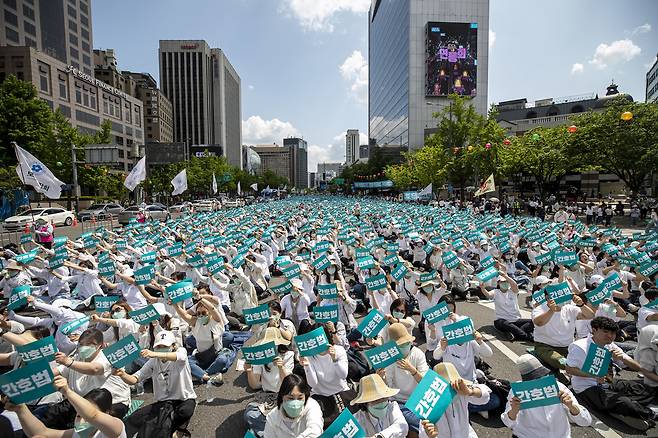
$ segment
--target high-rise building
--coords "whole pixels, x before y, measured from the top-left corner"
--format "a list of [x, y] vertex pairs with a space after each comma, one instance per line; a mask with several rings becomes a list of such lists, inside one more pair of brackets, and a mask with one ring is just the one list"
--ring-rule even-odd
[[292, 183], [291, 176], [291, 148], [274, 145], [260, 145], [252, 146], [251, 149], [259, 155], [260, 161], [260, 166], [256, 173], [261, 174], [267, 170], [274, 172], [278, 176], [288, 179], [289, 182]]
[[351, 129], [347, 131], [345, 139], [345, 162], [347, 165], [351, 165], [359, 159], [359, 148], [360, 144], [359, 137], [359, 129]]
[[658, 102], [658, 54], [656, 59], [646, 75], [646, 102]]
[[290, 150], [290, 161], [291, 159], [290, 169], [291, 175], [289, 179], [293, 186], [299, 189], [303, 189], [308, 188], [308, 170], [307, 153], [308, 149], [306, 141], [300, 138], [286, 138], [284, 141], [284, 147], [288, 147]]
[[425, 137], [434, 132], [437, 123], [432, 114], [449, 105], [447, 95], [453, 93], [473, 97], [473, 104], [479, 113], [487, 114], [489, 0], [372, 0], [369, 15], [369, 142], [380, 146], [393, 145], [415, 150], [423, 146]]
[[231, 165], [242, 167], [241, 116], [241, 79], [221, 49], [210, 48], [204, 40], [161, 40], [159, 47], [161, 89], [172, 104], [174, 121], [174, 141], [187, 143], [191, 145], [220, 145], [223, 149], [223, 154]]
[[32, 47], [49, 56], [86, 74], [93, 76], [92, 49], [91, 0], [5, 0], [2, 5], [2, 14], [0, 14], [0, 46], [27, 46]]

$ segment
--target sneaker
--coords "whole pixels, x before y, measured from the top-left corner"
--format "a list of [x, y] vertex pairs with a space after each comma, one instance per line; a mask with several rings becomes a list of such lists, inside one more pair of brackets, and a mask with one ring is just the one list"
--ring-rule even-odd
[[504, 333], [505, 336], [507, 341], [512, 342], [514, 342], [516, 338], [515, 338], [514, 334], [510, 332], [508, 332]]
[[471, 296], [466, 298], [469, 303], [478, 303], [480, 301], [478, 296]]
[[631, 313], [637, 313], [639, 309], [639, 307], [633, 304], [629, 304], [628, 307], [628, 311]]
[[224, 381], [223, 380], [223, 374], [219, 373], [210, 377], [210, 378], [207, 383], [214, 386], [219, 386], [223, 385]]
[[616, 419], [633, 428], [642, 431], [648, 430], [651, 426], [648, 421], [642, 419], [637, 417], [628, 416], [609, 412], [609, 415]]
[[480, 411], [477, 413], [485, 419], [488, 420], [489, 418], [489, 412], [487, 411]]

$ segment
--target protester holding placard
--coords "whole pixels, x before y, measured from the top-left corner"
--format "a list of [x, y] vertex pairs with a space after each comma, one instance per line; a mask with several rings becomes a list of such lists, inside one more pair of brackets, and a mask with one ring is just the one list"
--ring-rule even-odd
[[390, 388], [386, 384], [378, 374], [371, 374], [360, 379], [359, 384], [359, 390], [356, 398], [349, 403], [353, 406], [357, 406], [358, 410], [354, 415], [361, 427], [363, 427], [367, 437], [406, 438], [409, 430], [409, 427], [397, 403], [391, 399], [400, 391], [398, 389]]
[[651, 403], [653, 396], [653, 391], [645, 391], [642, 384], [627, 380], [616, 379], [609, 384], [605, 385], [608, 366], [611, 360], [621, 367], [625, 366], [634, 371], [640, 372], [647, 378], [658, 383], [658, 376], [650, 370], [644, 369], [614, 343], [618, 329], [617, 322], [605, 317], [597, 317], [591, 320], [592, 334], [587, 338], [577, 340], [569, 346], [569, 352], [567, 357], [566, 370], [572, 377], [571, 381], [573, 390], [598, 410], [617, 416], [626, 423], [640, 430], [646, 430], [650, 425], [649, 421], [655, 420], [658, 416], [647, 405]]
[[245, 408], [244, 418], [248, 428], [258, 437], [263, 437], [267, 414], [276, 407], [276, 394], [279, 390], [284, 379], [293, 372], [294, 364], [294, 352], [289, 349], [290, 342], [284, 338], [278, 328], [271, 327], [266, 329], [264, 337], [256, 345], [263, 345], [273, 342], [277, 350], [277, 355], [271, 363], [263, 365], [252, 365], [247, 363], [244, 368], [246, 373], [249, 386], [254, 390], [263, 389], [262, 397], [257, 397], [257, 401], [251, 403]]
[[[42, 339], [50, 337], [50, 330], [44, 326], [34, 326], [27, 330], [20, 324], [14, 321], [8, 321], [0, 316], [0, 336], [3, 341], [15, 347], [24, 346]], [[11, 367], [16, 370], [25, 362], [17, 350], [4, 353], [0, 353], [0, 367]]]
[[522, 319], [518, 302], [518, 296], [519, 290], [518, 285], [515, 280], [508, 276], [506, 272], [501, 270], [497, 280], [497, 287], [489, 292], [481, 282], [480, 287], [481, 293], [494, 301], [495, 311], [494, 327], [507, 336], [509, 341], [519, 340], [522, 341], [533, 341], [532, 331], [535, 330], [531, 319]]
[[[437, 305], [446, 291], [447, 291], [447, 287], [442, 280], [430, 280], [422, 283], [415, 297], [418, 303], [418, 307], [421, 314], [427, 310]], [[427, 322], [425, 319], [424, 324], [424, 330], [427, 336], [427, 351], [429, 355], [437, 348], [439, 341], [439, 337], [437, 334], [437, 324]]]
[[295, 278], [290, 281], [292, 285], [292, 291], [281, 299], [281, 307], [283, 311], [283, 316], [293, 322], [298, 332], [304, 332], [310, 325], [310, 317], [308, 309], [311, 304], [311, 302], [307, 296], [303, 293], [303, 285], [300, 279]]
[[[196, 406], [196, 394], [193, 389], [192, 378], [186, 350], [181, 346], [177, 345], [174, 335], [170, 332], [162, 331], [156, 337], [153, 350], [142, 350], [141, 355], [149, 359], [143, 367], [132, 376], [121, 369], [113, 372], [129, 385], [133, 385], [151, 378], [153, 379], [153, 387], [154, 403], [142, 407], [125, 419], [127, 437], [133, 437], [136, 433], [139, 438], [149, 438], [155, 436], [171, 436], [173, 432], [184, 429], [192, 416]], [[153, 420], [157, 421], [163, 419], [154, 425]]]
[[472, 289], [469, 282], [469, 278], [474, 272], [474, 268], [469, 264], [460, 259], [458, 265], [454, 268], [450, 269], [449, 277], [451, 286], [451, 292], [453, 296], [465, 299], [471, 294]]
[[[450, 385], [456, 394], [439, 419], [433, 424], [440, 436], [448, 431], [450, 438], [477, 438], [477, 435], [469, 422], [469, 405], [485, 405], [489, 400], [491, 390], [485, 385], [468, 381], [461, 376], [452, 363], [442, 363], [434, 366], [434, 371]], [[428, 438], [426, 427], [421, 427], [419, 431], [419, 438]]]
[[4, 269], [4, 274], [0, 279], [0, 288], [2, 288], [4, 298], [7, 299], [10, 297], [11, 291], [20, 286], [27, 285], [32, 285], [32, 281], [30, 275], [25, 271], [23, 266], [19, 265], [14, 259], [10, 259], [8, 263], [5, 264]]
[[388, 386], [399, 390], [398, 394], [394, 395], [393, 398], [398, 404], [403, 414], [411, 432], [418, 432], [419, 424], [420, 419], [404, 405], [415, 388], [422, 379], [425, 373], [429, 368], [424, 354], [419, 348], [412, 345], [415, 337], [408, 333], [404, 325], [397, 323], [388, 326], [388, 336], [389, 340], [395, 342], [404, 356], [404, 358], [385, 368], [377, 371], [385, 380]]
[[304, 369], [306, 379], [311, 388], [311, 393], [314, 399], [320, 404], [325, 420], [325, 426], [329, 425], [342, 411], [349, 401], [353, 399], [356, 393], [347, 385], [348, 365], [347, 352], [343, 346], [335, 344], [334, 337], [327, 324], [314, 324], [309, 332], [318, 328], [322, 329], [329, 345], [323, 352], [310, 356], [301, 356], [300, 363]]
[[194, 315], [192, 315], [182, 308], [179, 302], [174, 303], [174, 307], [180, 318], [188, 324], [195, 341], [195, 352], [189, 356], [190, 367], [191, 367], [193, 378], [219, 386], [224, 383], [222, 373], [226, 371], [235, 358], [235, 353], [231, 351], [224, 351], [222, 339], [227, 321], [222, 308], [217, 307], [206, 299], [201, 299], [196, 305]]
[[648, 325], [654, 325], [658, 324], [658, 288], [653, 287], [646, 290], [643, 297], [646, 299], [647, 303], [641, 306], [642, 307], [638, 310], [637, 327], [638, 332]]
[[[401, 298], [398, 298], [392, 302], [390, 306], [389, 311], [385, 316], [389, 323], [389, 324], [400, 323], [405, 327], [410, 335], [413, 333], [416, 323], [409, 311], [405, 300]], [[383, 330], [379, 333], [384, 343], [388, 341], [388, 331]]]
[[76, 272], [69, 276], [65, 277], [54, 271], [51, 273], [64, 281], [72, 282], [76, 284], [75, 289], [71, 292], [73, 297], [77, 300], [87, 300], [85, 306], [89, 305], [90, 298], [96, 295], [104, 295], [100, 286], [101, 282], [99, 278], [99, 271], [94, 268], [94, 264], [90, 261], [86, 260], [82, 260], [77, 264], [68, 261], [64, 261], [64, 265]]
[[[556, 382], [558, 390], [558, 403], [545, 405], [523, 409], [521, 400], [510, 390], [505, 411], [501, 416], [502, 422], [512, 430], [514, 436], [521, 438], [554, 437], [571, 438], [570, 422], [582, 427], [590, 426], [592, 419], [590, 414], [583, 406], [579, 405], [575, 397], [567, 387], [560, 382]], [[520, 373], [522, 381], [526, 382], [535, 380], [549, 375], [550, 371], [542, 365], [537, 358], [528, 353], [518, 357], [516, 363]], [[543, 396], [547, 394], [544, 393], [540, 387], [537, 392]]]
[[120, 263], [116, 263], [116, 271], [115, 275], [116, 283], [110, 281], [106, 278], [100, 277], [101, 281], [107, 288], [112, 290], [116, 289], [123, 297], [125, 301], [129, 304], [132, 309], [137, 310], [143, 308], [148, 304], [147, 299], [151, 297], [145, 290], [143, 285], [137, 285], [134, 277], [135, 271], [127, 265]]
[[38, 268], [34, 266], [31, 267], [31, 271], [35, 278], [38, 278], [44, 280], [45, 284], [41, 286], [41, 299], [45, 302], [49, 303], [58, 298], [70, 298], [70, 286], [68, 281], [64, 281], [57, 276], [53, 275], [53, 271], [64, 277], [70, 276], [70, 272], [69, 268], [63, 265], [53, 269], [51, 261], [47, 261], [38, 255], [35, 260], [41, 262], [42, 268]]
[[263, 437], [268, 438], [317, 438], [323, 433], [323, 415], [319, 404], [310, 395], [311, 389], [303, 378], [292, 373], [283, 379], [277, 396], [276, 407], [267, 416]]
[[75, 438], [82, 436], [97, 438], [126, 438], [125, 426], [121, 420], [109, 414], [112, 404], [112, 396], [106, 389], [96, 388], [82, 396], [69, 388], [67, 380], [61, 376], [56, 376], [53, 383], [56, 389], [63, 395], [73, 408], [76, 414], [74, 426], [65, 430], [57, 430], [46, 427], [42, 421], [35, 417], [25, 404], [14, 405], [6, 402], [5, 408], [16, 413], [24, 431], [29, 436], [41, 436], [45, 437], [58, 436], [68, 436]]

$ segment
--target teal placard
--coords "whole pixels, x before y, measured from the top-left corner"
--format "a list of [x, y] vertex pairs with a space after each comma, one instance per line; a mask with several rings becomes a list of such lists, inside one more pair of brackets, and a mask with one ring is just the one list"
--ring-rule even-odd
[[327, 241], [321, 241], [314, 245], [313, 249], [314, 253], [319, 254], [328, 251], [332, 244], [331, 242]]
[[196, 268], [200, 268], [205, 265], [205, 261], [200, 253], [195, 255], [187, 258], [187, 263], [192, 267]]
[[59, 237], [55, 237], [53, 241], [53, 246], [54, 248], [58, 248], [64, 246], [68, 240], [69, 239], [65, 236], [57, 236]]
[[63, 266], [64, 262], [67, 259], [64, 257], [56, 256], [49, 259], [48, 260], [48, 267], [51, 269], [57, 269]]
[[594, 306], [597, 306], [603, 302], [611, 297], [612, 291], [607, 289], [604, 284], [601, 284], [593, 290], [587, 293], [586, 295], [589, 303]]
[[122, 368], [140, 357], [140, 353], [141, 349], [138, 343], [132, 334], [128, 334], [128, 335], [102, 350], [103, 353], [113, 368], [117, 369]]
[[147, 285], [151, 283], [155, 276], [155, 265], [146, 265], [139, 269], [134, 272], [135, 282], [138, 285]]
[[405, 264], [401, 263], [399, 263], [391, 272], [391, 277], [393, 277], [396, 281], [400, 282], [405, 276], [409, 270]]
[[20, 238], [20, 245], [30, 243], [33, 241], [33, 238], [31, 234], [22, 234]]
[[39, 360], [53, 361], [55, 354], [58, 350], [53, 336], [49, 336], [24, 345], [17, 346], [16, 349], [23, 362], [27, 363]]
[[244, 253], [240, 253], [233, 258], [230, 263], [234, 268], [237, 268], [243, 265], [245, 261], [245, 255]]
[[0, 375], [0, 391], [10, 399], [16, 405], [37, 400], [56, 391], [53, 384], [54, 376], [48, 361], [44, 360], [29, 362], [26, 366]]
[[366, 357], [373, 369], [385, 368], [398, 360], [404, 358], [395, 341], [390, 341], [390, 342], [368, 350], [364, 350]]
[[96, 313], [109, 312], [113, 304], [117, 302], [121, 297], [119, 296], [102, 296], [96, 295], [94, 297], [95, 309]]
[[31, 287], [28, 285], [23, 285], [15, 288], [11, 291], [7, 308], [10, 310], [14, 310], [19, 308], [27, 304], [27, 297], [31, 295]]
[[323, 327], [319, 327], [303, 335], [295, 336], [294, 341], [301, 357], [315, 356], [325, 351], [330, 347]]
[[443, 260], [443, 264], [449, 269], [453, 269], [459, 266], [459, 257], [452, 251], [447, 251], [442, 254], [441, 259]]
[[654, 310], [658, 310], [658, 298], [643, 306], [644, 307]]
[[557, 305], [571, 301], [572, 297], [572, 293], [568, 283], [566, 281], [561, 283], [552, 285], [548, 285], [545, 289], [548, 294], [549, 298], [554, 300]]
[[338, 289], [335, 283], [321, 285], [317, 285], [318, 293], [323, 300], [330, 300], [337, 299], [338, 293]]
[[17, 254], [14, 258], [14, 260], [18, 263], [22, 264], [26, 264], [32, 261], [36, 258], [37, 254], [37, 250], [35, 249], [21, 254]]
[[641, 265], [640, 264], [639, 270], [642, 275], [646, 277], [649, 277], [658, 272], [658, 261], [650, 261]]
[[190, 281], [182, 281], [171, 285], [167, 286], [165, 290], [165, 294], [167, 298], [173, 303], [180, 302], [192, 298], [194, 290], [194, 284]]
[[472, 320], [469, 318], [465, 318], [442, 327], [443, 337], [445, 337], [449, 345], [466, 343], [474, 339], [474, 329]]
[[576, 252], [572, 251], [556, 251], [554, 254], [554, 262], [559, 265], [566, 266], [571, 266], [577, 263], [578, 260]]
[[591, 341], [586, 358], [581, 369], [584, 372], [597, 377], [601, 377], [607, 375], [609, 366], [612, 359], [612, 355], [611, 351], [599, 346], [595, 342]]
[[495, 263], [495, 261], [493, 257], [489, 255], [480, 261], [480, 266], [482, 269], [486, 269], [494, 265]]
[[374, 276], [366, 278], [366, 286], [369, 291], [375, 291], [387, 288], [388, 283], [385, 274], [379, 274]]
[[223, 258], [221, 257], [215, 257], [208, 260], [206, 265], [208, 272], [212, 275], [216, 275], [225, 270], [225, 263]]
[[106, 278], [111, 277], [115, 275], [115, 267], [114, 263], [110, 260], [103, 262], [98, 265], [98, 269], [99, 275]]
[[435, 423], [439, 420], [456, 395], [456, 391], [451, 387], [450, 383], [433, 370], [428, 370], [421, 381], [418, 384], [410, 396], [405, 406], [417, 416], [422, 419]]
[[372, 309], [368, 314], [361, 322], [357, 328], [358, 331], [362, 334], [364, 338], [375, 338], [388, 323], [384, 315], [380, 311], [376, 309]]
[[397, 264], [398, 264], [399, 260], [400, 260], [398, 255], [399, 254], [395, 253], [388, 256], [383, 259], [383, 264], [387, 266], [393, 266]]
[[[75, 331], [88, 324], [90, 320], [90, 316], [86, 316], [70, 322], [59, 328], [61, 333], [67, 336]], [[84, 330], [79, 330], [82, 331]]]
[[277, 286], [272, 286], [271, 289], [274, 292], [278, 295], [282, 296], [291, 292], [293, 286], [289, 280], [286, 280], [281, 284]]
[[143, 325], [147, 325], [154, 321], [159, 319], [160, 315], [156, 308], [152, 305], [149, 305], [141, 309], [132, 311], [131, 310], [128, 314], [133, 321], [138, 324]]
[[427, 322], [431, 324], [441, 321], [445, 319], [449, 316], [451, 312], [447, 305], [445, 301], [440, 301], [438, 304], [422, 312], [422, 314]]
[[490, 267], [481, 272], [476, 274], [476, 277], [483, 283], [488, 281], [498, 276], [499, 274], [498, 270], [494, 267]]
[[608, 291], [621, 290], [622, 288], [621, 278], [617, 272], [613, 272], [613, 273], [603, 280], [602, 284]]
[[540, 305], [545, 304], [547, 300], [545, 294], [545, 288], [536, 291], [532, 293], [532, 298], [536, 304]]
[[335, 324], [338, 320], [338, 305], [334, 304], [333, 305], [319, 306], [315, 306], [313, 310], [313, 319], [318, 323], [334, 322]]
[[356, 260], [356, 267], [357, 267], [361, 270], [365, 270], [369, 269], [374, 268], [375, 264], [375, 259], [371, 256], [365, 256], [367, 257], [363, 257]]
[[187, 255], [191, 254], [196, 251], [196, 243], [192, 242], [190, 242], [184, 246], [184, 250]]
[[358, 422], [349, 409], [344, 409], [342, 413], [337, 417], [327, 429], [327, 430], [320, 435], [320, 438], [365, 438], [366, 434], [362, 426]]
[[554, 252], [550, 251], [536, 256], [535, 259], [538, 265], [543, 265], [549, 262], [553, 259], [553, 253]]
[[176, 257], [182, 255], [183, 249], [182, 242], [176, 242], [170, 246], [167, 251], [168, 255], [172, 257]]
[[319, 271], [321, 271], [325, 269], [330, 266], [331, 263], [327, 256], [323, 254], [312, 262], [312, 266]]
[[423, 273], [420, 276], [420, 282], [423, 283], [428, 281], [432, 281], [436, 279], [437, 279], [437, 271], [433, 270], [432, 271]]
[[559, 390], [556, 379], [553, 375], [549, 375], [542, 378], [528, 381], [514, 382], [511, 383], [511, 390], [514, 396], [521, 400], [521, 410], [532, 408], [552, 405], [560, 403]]
[[243, 313], [245, 324], [251, 326], [257, 324], [263, 324], [269, 322], [271, 314], [268, 304], [263, 304], [253, 308], [247, 308], [243, 309]]
[[275, 344], [273, 341], [264, 344], [246, 347], [245, 345], [241, 348], [245, 361], [253, 365], [266, 365], [272, 363], [277, 356], [277, 349]]
[[300, 266], [296, 263], [291, 263], [281, 270], [284, 275], [287, 279], [299, 278], [301, 275], [301, 270]]

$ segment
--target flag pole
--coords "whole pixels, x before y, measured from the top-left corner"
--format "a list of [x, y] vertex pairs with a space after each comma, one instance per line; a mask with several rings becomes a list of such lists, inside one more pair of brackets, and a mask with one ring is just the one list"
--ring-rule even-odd
[[[18, 152], [17, 150], [18, 144], [14, 141], [11, 142], [15, 149], [15, 152], [22, 177], [22, 181], [24, 186], [28, 186], [25, 182], [25, 176], [21, 162], [20, 158], [18, 156]], [[34, 226], [35, 225], [35, 221], [34, 216], [31, 205], [29, 199], [29, 195], [28, 198], [28, 207], [31, 214], [33, 225]]]

